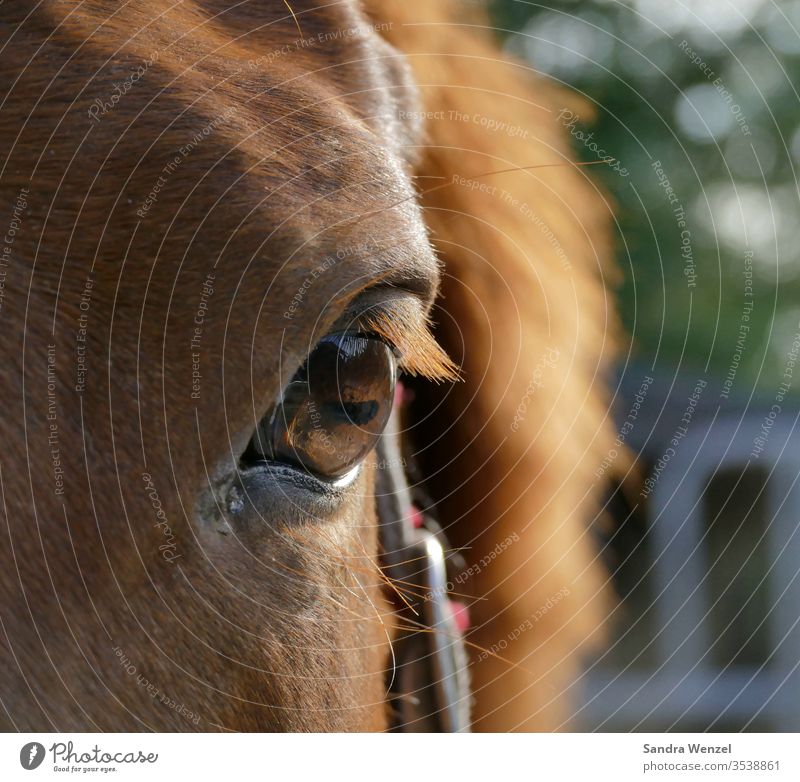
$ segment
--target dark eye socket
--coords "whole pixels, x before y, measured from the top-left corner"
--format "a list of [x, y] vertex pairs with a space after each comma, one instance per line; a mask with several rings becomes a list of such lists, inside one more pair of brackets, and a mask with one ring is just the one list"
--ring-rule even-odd
[[267, 461], [290, 462], [326, 479], [336, 479], [344, 475], [362, 461], [375, 446], [391, 412], [396, 381], [396, 364], [393, 350], [378, 338], [366, 335], [345, 333], [324, 337], [285, 389], [280, 402], [260, 423], [243, 458], [245, 465]]

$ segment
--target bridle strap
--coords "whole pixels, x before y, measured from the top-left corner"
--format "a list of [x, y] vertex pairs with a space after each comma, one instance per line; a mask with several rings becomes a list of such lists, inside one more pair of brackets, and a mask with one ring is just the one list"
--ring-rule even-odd
[[399, 625], [403, 628], [393, 643], [395, 665], [391, 675], [390, 697], [394, 715], [393, 730], [408, 732], [468, 732], [471, 697], [463, 635], [456, 621], [448, 591], [446, 541], [441, 530], [432, 518], [416, 509], [407, 481], [399, 434], [399, 412], [395, 409], [377, 447], [380, 464], [377, 499], [383, 572], [393, 584]]

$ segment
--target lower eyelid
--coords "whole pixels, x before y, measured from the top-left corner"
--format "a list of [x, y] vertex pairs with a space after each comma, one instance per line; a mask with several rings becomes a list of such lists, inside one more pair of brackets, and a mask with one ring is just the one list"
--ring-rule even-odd
[[225, 503], [231, 523], [235, 525], [249, 525], [258, 521], [282, 525], [295, 523], [324, 522], [340, 510], [361, 474], [361, 465], [356, 466], [352, 471], [335, 481], [327, 481], [310, 474], [295, 466], [282, 463], [265, 462], [259, 465], [240, 470], [228, 491]]

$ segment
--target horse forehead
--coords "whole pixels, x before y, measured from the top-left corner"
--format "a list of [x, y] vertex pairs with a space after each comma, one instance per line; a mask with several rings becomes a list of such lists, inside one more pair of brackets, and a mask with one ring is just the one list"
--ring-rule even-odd
[[[433, 265], [407, 170], [417, 130], [403, 115], [417, 101], [409, 67], [353, 3], [343, 2], [304, 13], [303, 3], [295, 3], [302, 36], [281, 2], [229, 4], [198, 0], [164, 12], [164, 5], [147, 2], [122, 6], [96, 0], [57, 20], [58, 37], [71, 55], [65, 70], [74, 69], [76, 77], [67, 88], [81, 94], [71, 110], [80, 126], [73, 135], [76, 145], [87, 124], [87, 110], [98, 115], [92, 124], [92, 150], [86, 144], [78, 155], [108, 156], [109, 164], [91, 186], [90, 204], [83, 213], [100, 210], [108, 200], [126, 203], [149, 230], [136, 240], [156, 240], [162, 233], [191, 235], [197, 221], [220, 243], [235, 233], [245, 245], [236, 249], [241, 259], [260, 253], [259, 244], [266, 236], [292, 234], [291, 241], [280, 243], [281, 263], [292, 252], [288, 268], [312, 268], [338, 250], [347, 257], [336, 268], [341, 273], [369, 248], [372, 235], [409, 251], [395, 253], [390, 263]], [[111, 87], [124, 92], [113, 105]], [[70, 177], [85, 175], [73, 163]], [[124, 198], [118, 198], [120, 180], [124, 182]], [[159, 255], [170, 252], [159, 240]]]
[[[212, 0], [197, 0], [165, 8], [163, 2], [152, 0], [120, 6], [107, 0], [93, 0], [79, 5], [57, 2], [49, 7], [49, 26], [79, 49], [88, 49], [99, 70], [117, 81], [126, 75], [125, 65], [152, 64], [171, 76], [169, 92], [195, 100], [201, 95], [216, 98], [219, 104], [258, 105], [261, 97], [271, 98], [274, 108], [309, 113], [317, 106], [322, 113], [357, 116], [388, 142], [416, 134], [419, 128], [397, 117], [417, 99], [412, 72], [402, 56], [381, 34], [391, 24], [370, 22], [355, 2], [348, 0], [324, 6], [292, 2], [299, 15], [289, 17], [283, 1], [223, 3]], [[386, 123], [394, 123], [393, 132], [387, 135]]]
[[[291, 235], [290, 243], [278, 243], [290, 253], [278, 260], [282, 272], [320, 276], [315, 288], [325, 297], [330, 293], [322, 278], [335, 290], [346, 276], [384, 275], [387, 266], [405, 266], [410, 274], [434, 275], [433, 259], [408, 173], [420, 131], [412, 120], [417, 100], [416, 88], [404, 58], [381, 37], [379, 28], [369, 23], [346, 2], [301, 19], [302, 39], [293, 28], [257, 27], [254, 35], [241, 34], [248, 25], [215, 33], [214, 51], [199, 58], [188, 74], [183, 58], [168, 65], [181, 71], [183, 103], [204, 113], [215, 130], [217, 147], [235, 148], [236, 153], [213, 165], [237, 181], [239, 215], [252, 208], [257, 235]], [[375, 268], [365, 269], [364, 262], [372, 262]], [[239, 34], [226, 43], [225, 35]], [[335, 262], [336, 274], [327, 273]]]
[[265, 159], [270, 151], [282, 150], [285, 164], [304, 167], [326, 153], [351, 154], [358, 175], [359, 157], [366, 157], [368, 166], [380, 170], [387, 151], [401, 158], [411, 159], [420, 129], [408, 109], [417, 104], [416, 86], [405, 58], [382, 37], [383, 24], [372, 23], [351, 0], [320, 7], [295, 0], [296, 17], [289, 14], [283, 1], [226, 3], [215, 0], [198, 0], [168, 6], [156, 0], [121, 5], [104, 0], [87, 0], [79, 5], [57, 1], [43, 6], [45, 47], [54, 46], [56, 56], [36, 60], [42, 79], [51, 78], [61, 84], [55, 107], [68, 97], [113, 135], [130, 122], [159, 136], [158, 147], [170, 146], [195, 117], [206, 122], [203, 132], [236, 143], [238, 151]]

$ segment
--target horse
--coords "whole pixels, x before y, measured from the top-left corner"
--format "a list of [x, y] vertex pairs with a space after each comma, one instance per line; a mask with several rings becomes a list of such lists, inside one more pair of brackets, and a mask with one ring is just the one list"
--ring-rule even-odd
[[[5, 731], [378, 731], [397, 729], [552, 730], [569, 727], [583, 653], [600, 643], [611, 597], [591, 534], [602, 491], [593, 471], [614, 444], [605, 379], [617, 328], [608, 286], [613, 280], [610, 204], [586, 169], [573, 164], [563, 114], [591, 119], [591, 105], [502, 52], [478, 3], [341, 0], [324, 6], [302, 0], [140, 2], [26, 0], [3, 7], [0, 330], [3, 354], [0, 483], [2, 499], [0, 720]], [[421, 714], [419, 693], [436, 679], [412, 686], [417, 658], [443, 662], [427, 639], [443, 643], [460, 688]], [[384, 534], [423, 530], [436, 580], [420, 579], [419, 556]], [[429, 722], [458, 699], [453, 724]], [[429, 604], [451, 615], [427, 622]]]

